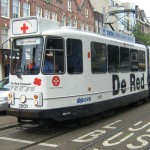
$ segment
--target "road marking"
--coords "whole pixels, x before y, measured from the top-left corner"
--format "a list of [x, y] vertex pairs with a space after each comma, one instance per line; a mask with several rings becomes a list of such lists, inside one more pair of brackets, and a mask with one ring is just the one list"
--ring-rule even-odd
[[110, 127], [113, 125], [117, 123], [122, 121], [123, 120], [118, 120], [110, 124], [103, 127], [103, 128], [112, 129], [116, 129], [118, 127]]
[[141, 135], [140, 137], [137, 137], [137, 141], [141, 144], [140, 145], [136, 145], [138, 146], [131, 144], [133, 143], [127, 144], [127, 147], [130, 149], [136, 149], [136, 150], [146, 146], [150, 143], [149, 142], [141, 138], [145, 137], [149, 137], [150, 139], [150, 135], [148, 134], [145, 135]]
[[38, 144], [38, 145], [50, 147], [57, 147], [59, 145], [45, 143], [42, 143]]
[[29, 141], [27, 140], [23, 140], [11, 138], [4, 137], [0, 137], [0, 139], [10, 141], [23, 143], [32, 144], [36, 142]]
[[[150, 125], [150, 122], [148, 122], [148, 123], [139, 128], [136, 129], [132, 128], [128, 128], [130, 132], [131, 131], [138, 131], [143, 129]], [[136, 124], [134, 124], [135, 127], [138, 123], [138, 125], [144, 122], [142, 121], [140, 122], [139, 122]]]
[[[103, 146], [111, 146], [118, 145], [122, 143], [134, 135], [134, 133], [131, 133], [123, 138], [122, 139], [118, 138], [120, 136], [123, 134], [124, 134], [124, 132], [120, 132], [115, 135], [111, 137], [103, 142]], [[116, 138], [120, 139], [120, 140], [113, 143], [114, 142], [111, 143], [109, 142], [114, 141], [115, 137]]]
[[[11, 138], [5, 137], [0, 137], [1, 140], [5, 140], [10, 141], [24, 143], [29, 144], [33, 144], [36, 142], [33, 141], [23, 140]], [[38, 145], [50, 147], [57, 147], [59, 146], [55, 144], [42, 143], [38, 144]]]
[[142, 123], [144, 121], [140, 121], [135, 124], [134, 125], [136, 126]]
[[78, 142], [88, 142], [93, 140], [106, 133], [106, 131], [104, 130], [96, 130], [94, 131], [89, 133], [78, 138], [74, 140], [71, 141]]

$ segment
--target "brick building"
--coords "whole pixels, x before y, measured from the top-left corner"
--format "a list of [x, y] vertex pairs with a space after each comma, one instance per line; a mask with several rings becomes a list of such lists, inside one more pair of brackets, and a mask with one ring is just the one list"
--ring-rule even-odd
[[94, 26], [95, 21], [94, 20], [94, 16], [93, 9], [89, 0], [1, 0], [0, 7], [1, 8], [0, 15], [0, 78], [1, 80], [4, 76], [8, 76], [9, 67], [9, 63], [10, 43], [8, 40], [9, 38], [9, 30], [10, 26], [9, 22], [11, 18], [25, 17], [28, 16], [37, 16], [60, 22], [62, 26], [71, 26], [78, 29], [88, 31], [95, 31]]

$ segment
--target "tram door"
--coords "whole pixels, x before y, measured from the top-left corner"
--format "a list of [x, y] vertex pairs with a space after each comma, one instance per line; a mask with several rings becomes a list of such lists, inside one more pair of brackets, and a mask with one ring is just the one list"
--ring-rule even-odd
[[148, 76], [147, 78], [148, 82], [147, 80], [148, 84], [149, 92], [149, 97], [150, 95], [150, 47], [147, 47], [147, 67], [148, 65], [147, 70], [147, 76]]
[[4, 74], [3, 72], [4, 77], [8, 77], [9, 76], [10, 62], [10, 51], [11, 53], [10, 49], [3, 49], [2, 52], [2, 58], [3, 68]]

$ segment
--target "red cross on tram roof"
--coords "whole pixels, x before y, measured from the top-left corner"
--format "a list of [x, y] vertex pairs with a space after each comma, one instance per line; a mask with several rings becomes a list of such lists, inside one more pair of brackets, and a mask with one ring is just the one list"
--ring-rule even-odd
[[26, 33], [26, 30], [28, 30], [28, 26], [26, 26], [26, 23], [23, 23], [23, 25], [20, 29], [24, 32], [22, 33]]

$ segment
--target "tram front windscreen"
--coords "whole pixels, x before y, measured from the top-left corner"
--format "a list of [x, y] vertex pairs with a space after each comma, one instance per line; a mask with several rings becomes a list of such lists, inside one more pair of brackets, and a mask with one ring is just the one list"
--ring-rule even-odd
[[43, 50], [43, 39], [42, 37], [39, 37], [35, 38], [29, 38], [15, 39], [14, 38], [12, 47], [11, 64], [10, 71], [12, 75], [17, 75], [19, 78], [22, 75], [34, 75], [39, 74], [40, 70], [42, 56]]

